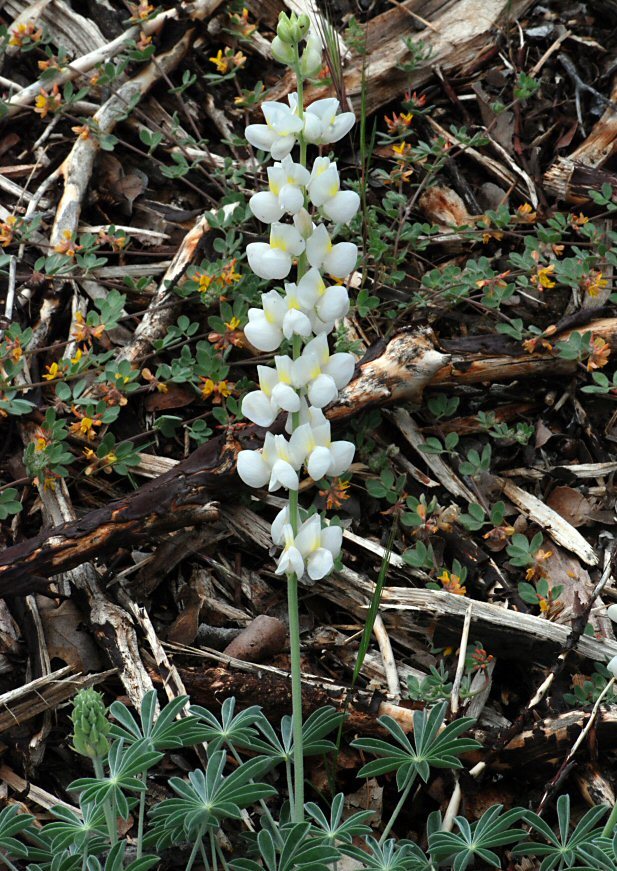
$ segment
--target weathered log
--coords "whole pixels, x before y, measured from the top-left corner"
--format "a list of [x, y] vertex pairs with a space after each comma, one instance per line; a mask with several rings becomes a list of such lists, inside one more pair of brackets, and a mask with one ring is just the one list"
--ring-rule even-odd
[[212, 522], [218, 519], [218, 507], [212, 500], [234, 469], [238, 445], [218, 439], [203, 445], [170, 472], [151, 481], [126, 498], [90, 512], [78, 520], [60, 525], [5, 550], [0, 556], [0, 596], [25, 594], [32, 589], [31, 575], [48, 577], [75, 567], [88, 560], [110, 552], [122, 545], [146, 540], [150, 537], [197, 523]]

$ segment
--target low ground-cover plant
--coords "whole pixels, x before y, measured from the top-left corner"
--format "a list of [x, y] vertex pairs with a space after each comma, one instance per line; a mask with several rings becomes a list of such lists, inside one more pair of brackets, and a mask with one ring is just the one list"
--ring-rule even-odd
[[[233, 698], [226, 699], [218, 716], [180, 696], [157, 713], [156, 692], [145, 694], [138, 720], [122, 702], [114, 702], [106, 711], [101, 694], [89, 688], [76, 695], [73, 711], [73, 750], [92, 761], [93, 775], [73, 781], [67, 788], [78, 804], [73, 811], [64, 804], [51, 808], [52, 820], [42, 824], [15, 804], [0, 811], [0, 862], [10, 869], [26, 868], [30, 871], [143, 871], [156, 866], [247, 871], [333, 868], [347, 856], [369, 871], [430, 871], [504, 867], [505, 856], [538, 858], [542, 871], [613, 871], [617, 866], [617, 838], [613, 816], [602, 829], [609, 807], [594, 807], [573, 824], [568, 794], [557, 799], [557, 830], [528, 808], [492, 805], [475, 822], [456, 815], [453, 828], [445, 825], [440, 811], [430, 812], [421, 844], [401, 837], [401, 818], [420, 782], [426, 784], [439, 772], [462, 770], [464, 755], [481, 747], [468, 733], [474, 721], [464, 717], [446, 724], [447, 701], [429, 705], [413, 713], [413, 730], [408, 734], [389, 715], [378, 719], [385, 738], [357, 738], [351, 745], [368, 759], [356, 776], [363, 778], [385, 777], [399, 798], [378, 833], [368, 824], [372, 811], [350, 811], [343, 793], [304, 803], [305, 821], [292, 822], [286, 794], [276, 783], [284, 782], [292, 790], [293, 737], [290, 717], [284, 717], [278, 730], [271, 725], [258, 705], [238, 711]], [[334, 757], [336, 746], [332, 739], [344, 715], [328, 707], [313, 712], [301, 726], [304, 754]], [[167, 752], [188, 749], [200, 744], [204, 765], [167, 781], [168, 797], [156, 800], [149, 793], [149, 783], [158, 781], [157, 796], [165, 779], [158, 769]], [[286, 773], [281, 782], [275, 772], [280, 765]]]

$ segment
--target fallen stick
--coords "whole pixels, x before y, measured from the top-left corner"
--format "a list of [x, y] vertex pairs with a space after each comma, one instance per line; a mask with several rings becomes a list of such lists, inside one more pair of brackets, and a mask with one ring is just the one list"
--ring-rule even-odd
[[617, 102], [617, 76], [613, 82], [610, 98], [612, 105], [608, 107], [594, 126], [590, 134], [569, 157], [558, 157], [544, 175], [544, 187], [547, 192], [571, 204], [581, 204], [589, 201], [589, 189], [600, 190], [603, 184], [608, 183], [613, 187], [617, 187], [617, 174], [602, 168], [617, 151], [617, 112], [613, 107]]
[[37, 80], [24, 88], [5, 103], [6, 112], [3, 118], [10, 118], [22, 109], [30, 105], [40, 93], [41, 89], [49, 90], [55, 85], [61, 85], [95, 68], [100, 64], [107, 62], [140, 36], [142, 32], [147, 36], [151, 36], [159, 32], [167, 20], [176, 19], [185, 11], [189, 13], [189, 18], [196, 21], [202, 20], [212, 14], [223, 0], [197, 0], [193, 3], [178, 4], [151, 19], [132, 26], [113, 40], [73, 61], [52, 77]]

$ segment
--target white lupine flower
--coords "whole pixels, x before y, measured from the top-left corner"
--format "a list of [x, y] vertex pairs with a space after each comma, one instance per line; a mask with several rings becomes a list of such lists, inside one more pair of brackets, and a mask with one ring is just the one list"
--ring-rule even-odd
[[283, 544], [284, 538], [283, 530], [286, 524], [290, 524], [290, 514], [289, 505], [285, 505], [278, 513], [271, 525], [271, 536], [274, 544], [279, 545]]
[[253, 195], [249, 201], [249, 206], [255, 217], [266, 223], [272, 223], [280, 220], [284, 213], [294, 215], [304, 206], [304, 193], [302, 188], [307, 185], [310, 178], [310, 173], [303, 165], [294, 162], [289, 154], [280, 163], [275, 163], [273, 167], [268, 168], [269, 191], [262, 191]]
[[303, 576], [305, 568], [304, 560], [302, 555], [296, 544], [291, 524], [288, 523], [284, 525], [281, 533], [284, 541], [284, 548], [279, 558], [275, 574], [288, 574], [295, 573], [299, 579]]
[[329, 404], [336, 399], [339, 390], [346, 386], [352, 378], [355, 367], [355, 361], [353, 355], [346, 353], [336, 353], [330, 356], [326, 335], [322, 333], [309, 342], [305, 347], [301, 355], [294, 363], [294, 382], [297, 388], [306, 387], [310, 404], [316, 408], [322, 408]]
[[[341, 285], [333, 285], [325, 289], [323, 294], [316, 304], [315, 309], [316, 314], [325, 327], [328, 327], [327, 332], [330, 332], [335, 321], [345, 316], [349, 310], [350, 304], [348, 293], [346, 288]], [[322, 331], [314, 329], [316, 333]]]
[[319, 157], [315, 160], [308, 187], [309, 197], [313, 205], [320, 208], [326, 216], [338, 224], [346, 224], [354, 217], [360, 207], [360, 197], [355, 191], [340, 191], [340, 181], [337, 164], [332, 162], [326, 157]]
[[257, 366], [260, 388], [245, 395], [242, 402], [242, 414], [257, 425], [266, 427], [271, 425], [280, 411], [295, 412], [300, 410], [300, 397], [291, 385], [291, 359], [287, 357], [275, 357], [275, 361], [279, 361], [275, 370], [270, 367], [262, 366]]
[[301, 208], [294, 216], [293, 219], [294, 225], [298, 231], [305, 240], [311, 236], [314, 226], [311, 216], [305, 208]]
[[318, 207], [333, 197], [339, 192], [340, 186], [340, 180], [336, 163], [330, 161], [329, 157], [317, 157], [314, 162], [313, 167], [308, 184], [308, 191], [310, 199], [313, 205]]
[[292, 265], [292, 257], [302, 254], [305, 248], [305, 242], [295, 226], [288, 225], [275, 222], [271, 226], [269, 243], [258, 242], [247, 245], [246, 251], [249, 264], [253, 272], [260, 277], [266, 279], [283, 279], [288, 275]]
[[326, 475], [337, 476], [348, 470], [352, 462], [355, 451], [355, 446], [352, 442], [341, 440], [332, 442], [330, 424], [323, 414], [319, 412], [321, 420], [313, 414], [314, 423], [306, 423], [298, 427], [293, 433], [290, 440], [290, 446], [297, 455], [303, 454], [307, 457], [305, 462], [308, 473], [313, 480], [318, 480]]
[[615, 677], [617, 677], [617, 656], [614, 656], [606, 665], [607, 670]]
[[270, 432], [266, 433], [262, 451], [243, 450], [238, 453], [237, 464], [238, 474], [247, 485], [255, 488], [264, 486], [268, 483], [269, 491], [273, 492], [282, 487], [291, 490], [297, 490], [299, 486], [298, 471], [304, 461], [304, 456], [295, 456], [291, 450], [290, 445], [283, 435], [274, 435]]
[[[278, 564], [280, 569], [284, 557], [284, 565], [289, 565], [294, 558], [297, 567], [292, 569], [300, 578], [298, 552], [305, 563], [309, 576], [314, 580], [318, 580], [326, 576], [331, 570], [335, 560], [340, 553], [342, 544], [342, 528], [337, 526], [322, 527], [319, 515], [313, 515], [302, 523], [294, 540], [289, 521], [289, 509], [286, 505], [279, 513], [272, 524], [272, 538], [276, 545], [286, 544]], [[289, 570], [283, 568], [276, 572], [281, 574]]]
[[617, 622], [617, 604], [612, 604], [614, 605], [610, 605], [607, 609], [607, 616], [613, 621]]
[[[351, 129], [355, 122], [355, 116], [353, 112], [346, 112], [336, 115], [340, 103], [334, 98], [319, 99], [308, 106], [305, 112], [305, 119], [304, 136], [307, 142], [320, 145], [334, 143], [343, 138]], [[319, 121], [318, 126], [314, 124], [313, 118]]]
[[342, 528], [333, 526], [322, 528], [320, 515], [313, 515], [301, 525], [295, 538], [295, 546], [304, 559], [308, 575], [314, 581], [322, 579], [333, 569], [334, 561], [340, 552], [342, 543]]
[[[303, 121], [298, 117], [297, 110], [294, 114], [293, 109], [281, 103], [266, 101], [261, 106], [267, 124], [251, 124], [246, 127], [245, 136], [249, 143], [255, 147], [270, 152], [273, 159], [280, 160], [289, 155], [297, 140], [297, 135], [303, 128]], [[296, 110], [297, 108], [297, 94], [296, 96]]]
[[360, 197], [355, 191], [349, 190], [340, 191], [332, 198], [326, 201], [321, 208], [321, 211], [332, 221], [337, 224], [345, 224], [349, 223], [359, 210], [360, 204]]
[[273, 383], [271, 394], [272, 400], [278, 408], [291, 413], [299, 411], [301, 407], [300, 397], [296, 391], [293, 384], [294, 371], [293, 370], [293, 360], [288, 356], [281, 355], [274, 358], [276, 369], [275, 375], [276, 379], [276, 384]]
[[248, 322], [244, 330], [247, 339], [256, 349], [266, 352], [271, 352], [278, 349], [283, 339], [282, 324], [287, 308], [285, 301], [275, 289], [261, 295], [263, 309], [251, 308], [248, 312]]
[[[319, 137], [322, 131], [322, 123], [318, 115], [309, 113], [306, 109], [303, 113], [304, 118], [303, 121], [304, 126], [303, 133], [306, 142], [315, 143]], [[298, 101], [298, 96], [296, 91], [288, 95], [288, 100], [291, 111], [297, 116], [299, 116]]]
[[340, 285], [326, 286], [318, 269], [311, 267], [297, 284], [297, 293], [302, 309], [310, 317], [312, 331], [316, 335], [324, 332], [328, 333], [333, 329], [335, 321], [345, 316], [349, 308], [349, 297], [346, 288]]
[[333, 244], [324, 224], [319, 224], [306, 242], [306, 253], [309, 264], [313, 267], [320, 269], [337, 278], [343, 278], [354, 270], [357, 260], [358, 249], [354, 243], [344, 242]]

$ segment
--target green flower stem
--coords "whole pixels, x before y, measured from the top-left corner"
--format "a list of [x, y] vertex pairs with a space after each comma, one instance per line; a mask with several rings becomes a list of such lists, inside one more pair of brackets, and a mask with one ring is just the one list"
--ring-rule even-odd
[[205, 825], [202, 825], [197, 833], [197, 835], [190, 855], [186, 866], [185, 871], [190, 871], [195, 861], [198, 852], [202, 844], [203, 837], [205, 830]]
[[602, 832], [602, 836], [607, 838], [611, 838], [614, 832], [615, 826], [617, 823], [617, 801], [612, 809], [608, 819]]
[[[259, 802], [264, 814], [270, 825], [273, 837], [277, 840], [278, 844], [282, 847], [283, 843], [282, 839], [280, 835], [278, 825], [274, 819], [263, 797]], [[239, 754], [233, 745], [229, 744], [229, 748], [238, 765], [242, 765], [242, 760]], [[249, 783], [253, 784], [255, 780], [251, 779]]]
[[413, 776], [409, 781], [402, 793], [400, 798], [386, 826], [383, 831], [379, 841], [380, 845], [384, 843], [407, 800], [414, 782]]
[[294, 794], [293, 821], [297, 823], [304, 821], [304, 779], [302, 722], [303, 718], [302, 705], [302, 696], [300, 644], [300, 629], [298, 595], [298, 580], [295, 574], [290, 574], [288, 578], [288, 609], [291, 661], [292, 707], [293, 754], [294, 764]]
[[[112, 847], [117, 841], [118, 837], [117, 824], [114, 812], [114, 807], [108, 798], [103, 803], [103, 808]], [[92, 758], [93, 765], [96, 777], [102, 780], [106, 778], [105, 777], [102, 760], [99, 756]]]
[[[141, 858], [143, 851], [143, 839], [145, 815], [145, 809], [146, 789], [140, 793], [139, 800], [138, 825], [136, 856], [137, 860]], [[138, 778], [143, 781], [145, 786], [146, 778], [146, 774], [144, 773]]]
[[6, 855], [2, 854], [0, 854], [0, 861], [6, 865], [10, 870], [11, 871], [18, 871], [17, 867], [10, 861]]
[[209, 832], [209, 836], [211, 852], [211, 867], [214, 871], [218, 871], [218, 867], [215, 835], [212, 827]]
[[229, 868], [223, 853], [220, 845], [218, 841], [216, 841], [216, 847], [219, 859], [222, 867], [225, 871], [229, 871]]

